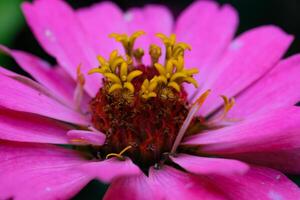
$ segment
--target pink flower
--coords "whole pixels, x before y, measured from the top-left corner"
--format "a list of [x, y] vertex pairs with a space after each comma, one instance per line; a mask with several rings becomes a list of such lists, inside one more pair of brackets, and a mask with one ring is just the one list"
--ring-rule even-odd
[[[57, 65], [53, 67], [33, 55], [1, 46], [1, 51], [12, 56], [21, 67], [32, 76], [33, 80], [2, 68], [0, 72], [0, 199], [69, 199], [94, 178], [111, 184], [104, 199], [263, 199], [280, 200], [300, 199], [300, 189], [282, 173], [300, 174], [300, 110], [293, 105], [300, 99], [300, 54], [280, 60], [294, 38], [275, 26], [263, 26], [244, 33], [234, 39], [238, 18], [234, 9], [229, 5], [220, 6], [212, 1], [197, 1], [184, 11], [175, 23], [167, 8], [151, 5], [141, 9], [135, 8], [124, 13], [112, 3], [106, 2], [75, 11], [61, 0], [37, 0], [33, 3], [23, 3], [22, 9], [33, 32], [44, 49], [57, 60]], [[135, 47], [141, 47], [146, 51], [132, 49], [134, 40], [121, 33], [131, 34], [141, 30], [148, 34], [136, 40]], [[166, 64], [161, 56], [161, 39], [154, 37], [157, 32], [167, 48]], [[114, 32], [111, 36], [122, 42], [128, 56], [126, 59], [122, 46], [106, 36]], [[191, 45], [192, 51], [183, 53], [190, 47], [183, 43], [176, 43], [174, 35], [167, 36], [174, 32], [178, 40]], [[103, 76], [86, 74], [99, 71]], [[117, 48], [123, 57], [117, 53], [109, 54]], [[150, 44], [159, 45], [150, 47], [150, 55], [147, 51]]]

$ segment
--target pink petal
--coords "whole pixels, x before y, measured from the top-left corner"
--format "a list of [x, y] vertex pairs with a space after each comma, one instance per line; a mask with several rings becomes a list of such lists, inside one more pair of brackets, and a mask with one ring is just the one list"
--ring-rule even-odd
[[189, 172], [199, 174], [204, 174], [202, 175], [209, 174], [229, 175], [236, 174], [244, 174], [249, 168], [250, 167], [246, 164], [237, 160], [226, 159], [218, 158], [203, 157], [195, 156], [184, 154], [179, 154], [179, 155], [175, 157], [171, 157], [172, 160], [179, 165], [185, 169]]
[[4, 51], [15, 59], [18, 64], [36, 80], [46, 87], [54, 94], [59, 97], [59, 99], [63, 102], [68, 105], [73, 104], [73, 94], [76, 86], [74, 81], [70, 81], [69, 79], [64, 79], [60, 74], [56, 73], [50, 65], [46, 62], [35, 56], [25, 52], [15, 50], [11, 50], [1, 45], [0, 46], [0, 50]]
[[99, 146], [103, 145], [103, 144], [105, 140], [105, 136], [103, 133], [99, 132], [88, 131], [82, 130], [70, 130], [67, 134], [68, 137], [71, 143], [79, 145], [85, 145], [89, 144], [94, 145], [99, 145]]
[[293, 39], [293, 37], [287, 34], [277, 27], [271, 26], [263, 26], [249, 31], [243, 34], [233, 41], [227, 50], [220, 62], [215, 64], [214, 72], [208, 78], [209, 81], [204, 83], [203, 90], [212, 89], [212, 95], [209, 96], [205, 105], [201, 111], [201, 113], [205, 115], [211, 112], [223, 103], [219, 95], [234, 96], [252, 84], [274, 66], [286, 51]]
[[[235, 125], [217, 130], [199, 134], [186, 140], [186, 144], [191, 144], [200, 145], [199, 151], [203, 153], [214, 155], [222, 155], [223, 157], [238, 158], [242, 157], [247, 161], [250, 157], [250, 160], [260, 164], [275, 167], [278, 169], [293, 173], [300, 173], [300, 162], [297, 162], [292, 165], [291, 161], [300, 157], [298, 151], [300, 148], [300, 126], [299, 122], [300, 116], [300, 109], [297, 107], [291, 107], [278, 110], [270, 111], [266, 113], [261, 113], [256, 115], [252, 115], [249, 119], [243, 121]], [[262, 157], [264, 155], [265, 162]]]
[[111, 159], [106, 160], [99, 162], [100, 161], [92, 162], [86, 164], [81, 167], [82, 171], [92, 176], [97, 178], [102, 181], [107, 183], [111, 182], [114, 178], [122, 177], [138, 175], [142, 174], [141, 170], [129, 159], [124, 160], [126, 161], [121, 161], [117, 159], [113, 158]]
[[128, 33], [132, 33], [136, 31], [143, 30], [146, 34], [137, 39], [135, 46], [136, 48], [140, 47], [145, 50], [145, 55], [143, 59], [143, 63], [150, 65], [150, 56], [148, 55], [148, 51], [150, 44], [156, 44], [162, 46], [161, 40], [154, 35], [157, 33], [162, 33], [170, 36], [173, 26], [173, 18], [171, 12], [167, 8], [163, 6], [153, 5], [148, 5], [143, 8], [133, 8], [129, 10], [124, 14], [124, 18], [128, 27]]
[[215, 200], [225, 199], [223, 193], [214, 185], [216, 184], [212, 182], [206, 177], [200, 177], [182, 172], [168, 166], [164, 166], [163, 168], [159, 170], [151, 169], [149, 175], [149, 183], [152, 188], [155, 188], [158, 193], [162, 194], [164, 198], [160, 198], [165, 200], [178, 199], [182, 199], [197, 200], [201, 199], [206, 200]]
[[300, 99], [300, 78], [300, 55], [296, 55], [282, 61], [269, 73], [259, 81], [252, 86], [236, 98], [236, 103], [232, 109], [228, 114], [228, 118], [244, 118], [252, 114], [259, 112], [263, 112], [282, 107], [295, 105]]
[[0, 139], [7, 140], [25, 142], [51, 143], [56, 144], [69, 144], [66, 134], [69, 129], [70, 131], [70, 126], [51, 119], [28, 113], [18, 112], [11, 110], [0, 108]]
[[91, 178], [77, 169], [78, 166], [85, 162], [79, 155], [73, 151], [54, 146], [18, 143], [0, 141], [0, 199], [27, 199], [36, 200], [43, 199], [47, 200], [60, 199], [69, 199], [74, 195], [91, 180]]
[[[214, 64], [224, 52], [225, 48], [228, 46], [234, 35], [238, 24], [238, 16], [234, 8], [228, 5], [225, 5], [221, 7], [214, 1], [196, 1], [191, 5], [180, 15], [176, 25], [175, 33], [177, 34], [179, 40], [187, 43], [192, 46], [192, 51], [186, 53], [185, 58], [187, 67], [199, 67], [200, 73], [194, 77], [198, 80], [200, 85], [206, 80], [207, 74], [213, 73], [215, 68]], [[191, 96], [196, 90], [193, 86], [187, 85], [187, 91]]]
[[6, 69], [0, 66], [0, 75], [3, 75], [8, 77], [16, 81], [29, 87], [46, 95], [47, 96], [52, 98], [58, 101], [60, 101], [54, 94], [42, 85], [33, 80], [29, 78], [16, 73]]
[[0, 97], [0, 105], [13, 110], [26, 112], [33, 113], [41, 115], [68, 122], [82, 124], [88, 124], [86, 117], [61, 104], [60, 103], [41, 92], [27, 86], [17, 81], [5, 76], [0, 73], [0, 80], [1, 78], [0, 85], [1, 90]]
[[292, 149], [280, 150], [276, 151], [276, 150], [270, 152], [264, 151], [266, 152], [243, 152], [230, 155], [230, 154], [224, 156], [227, 157], [233, 157], [231, 158], [242, 160], [246, 162], [255, 164], [263, 166], [267, 166], [271, 168], [279, 170], [282, 172], [290, 174], [300, 174], [299, 165], [300, 167], [300, 148], [296, 148]]
[[76, 13], [93, 46], [97, 53], [107, 58], [112, 51], [116, 49], [123, 51], [123, 49], [121, 45], [113, 40], [109, 38], [109, 34], [114, 33], [123, 33], [127, 31], [127, 27], [125, 23], [122, 10], [113, 3], [111, 2], [102, 2], [87, 8], [83, 8], [79, 9]]
[[113, 181], [105, 195], [104, 200], [113, 200], [117, 199], [128, 200], [153, 200], [153, 199], [157, 200], [164, 199], [160, 195], [157, 190], [153, 190], [148, 183], [148, 176], [147, 178], [144, 174], [140, 174], [142, 175], [127, 177], [119, 178]]
[[[22, 4], [22, 8], [27, 21], [32, 29], [36, 37], [42, 46], [48, 53], [56, 58], [60, 66], [64, 67], [67, 72], [71, 75], [74, 80], [76, 80], [76, 69], [81, 63], [81, 71], [86, 75], [89, 69], [97, 66], [96, 54], [93, 50], [91, 45], [85, 35], [80, 23], [72, 9], [63, 1], [57, 0], [42, 0], [31, 3], [26, 2]], [[90, 96], [94, 96], [101, 84], [100, 78], [94, 75], [86, 77], [86, 81], [85, 88]]]
[[217, 184], [217, 187], [221, 188], [226, 194], [227, 199], [247, 200], [251, 199], [272, 200], [285, 200], [300, 199], [300, 192], [299, 188], [296, 184], [291, 181], [281, 173], [272, 169], [256, 167], [251, 167], [251, 169], [248, 173], [243, 176], [222, 177], [213, 175], [209, 177], [212, 180]]

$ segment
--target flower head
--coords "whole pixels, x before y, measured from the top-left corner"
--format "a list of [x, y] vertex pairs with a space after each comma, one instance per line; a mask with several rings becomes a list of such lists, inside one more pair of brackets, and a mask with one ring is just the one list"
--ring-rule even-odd
[[26, 18], [36, 37], [45, 50], [57, 60], [57, 65], [53, 67], [33, 55], [1, 46], [1, 51], [13, 57], [16, 61], [35, 81], [0, 67], [0, 162], [0, 199], [69, 199], [91, 180], [96, 179], [111, 184], [104, 198], [111, 199], [300, 199], [300, 190], [283, 173], [300, 174], [299, 151], [300, 110], [293, 105], [300, 99], [299, 90], [300, 56], [296, 55], [286, 59], [280, 60], [293, 38], [275, 26], [264, 26], [251, 30], [233, 39], [237, 23], [237, 15], [233, 8], [227, 5], [220, 7], [213, 1], [196, 1], [180, 15], [174, 26], [170, 12], [164, 7], [150, 5], [141, 9], [132, 9], [124, 13], [112, 3], [106, 2], [75, 11], [61, 0], [39, 0], [32, 3], [23, 3], [22, 8]]

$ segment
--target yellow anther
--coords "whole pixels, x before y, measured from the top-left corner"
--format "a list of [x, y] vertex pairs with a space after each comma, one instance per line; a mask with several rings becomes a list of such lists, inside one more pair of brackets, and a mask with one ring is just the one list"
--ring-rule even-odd
[[110, 37], [115, 38], [116, 41], [121, 42], [124, 48], [127, 55], [132, 56], [133, 52], [134, 44], [135, 40], [142, 35], [145, 34], [144, 31], [138, 31], [129, 36], [126, 34], [121, 34], [113, 33], [109, 35]]
[[149, 49], [149, 53], [151, 57], [151, 59], [152, 65], [153, 65], [158, 62], [161, 55], [161, 48], [158, 46], [154, 44], [151, 44]]
[[122, 89], [122, 85], [120, 84], [116, 83], [114, 84], [110, 87], [108, 92], [111, 93], [115, 91], [115, 90]]
[[154, 92], [158, 84], [157, 77], [152, 78], [150, 81], [147, 79], [145, 79], [141, 87], [141, 91], [140, 92], [141, 96], [145, 99], [148, 99], [152, 97], [156, 97], [158, 95]]
[[183, 79], [183, 81], [189, 83], [193, 84], [195, 88], [198, 88], [198, 84], [196, 80], [194, 78], [190, 77], [187, 77]]
[[100, 65], [98, 68], [91, 69], [88, 73], [89, 74], [98, 73], [102, 74], [109, 73], [115, 73], [116, 69], [124, 62], [124, 59], [119, 55], [117, 50], [114, 50], [110, 55], [108, 62], [106, 59], [101, 56], [97, 56], [97, 59]]
[[170, 81], [175, 81], [182, 78], [186, 78], [187, 76], [187, 74], [183, 72], [178, 72], [174, 73], [170, 79]]
[[167, 73], [166, 76], [167, 79], [170, 79], [171, 75], [170, 73]]
[[99, 55], [98, 54], [97, 59], [101, 66], [103, 66], [107, 64], [106, 60], [101, 56]]
[[183, 71], [189, 76], [199, 73], [199, 70], [197, 68], [194, 68], [186, 70], [181, 70]]
[[126, 88], [127, 89], [132, 93], [134, 93], [134, 87], [131, 81], [138, 76], [140, 76], [142, 73], [143, 72], [139, 70], [135, 70], [131, 72], [128, 75], [128, 68], [127, 63], [123, 62], [120, 69], [120, 76], [119, 78], [116, 74], [110, 73], [105, 73], [104, 75], [109, 81], [113, 83], [109, 90], [109, 93], [111, 93], [118, 89]]
[[112, 72], [115, 72], [118, 67], [125, 62], [123, 58], [121, 57], [116, 57], [115, 59], [111, 60], [110, 61], [110, 68]]
[[135, 70], [131, 72], [130, 72], [127, 77], [127, 81], [130, 82], [135, 78], [141, 75], [143, 72], [139, 70]]
[[[195, 87], [199, 87], [196, 81], [192, 76], [197, 73], [198, 73], [198, 69], [193, 69], [185, 70], [183, 64], [184, 66], [183, 58], [181, 55], [177, 60], [173, 59], [169, 59], [166, 64], [166, 67], [158, 63], [154, 64], [154, 66], [157, 70], [159, 74], [158, 78], [158, 82], [163, 82], [163, 83], [179, 92], [180, 92], [180, 86], [183, 82], [192, 83]], [[174, 67], [174, 65], [176, 67], [176, 71]]]
[[110, 55], [109, 60], [114, 60], [118, 55], [118, 50], [113, 50]]
[[182, 79], [179, 79], [179, 81], [184, 82], [190, 83], [194, 85], [197, 89], [198, 85], [197, 81], [192, 77], [195, 74], [199, 73], [198, 69], [194, 68], [190, 69], [185, 69], [184, 66], [184, 60], [182, 56], [180, 56], [175, 60], [173, 60], [173, 62], [176, 67], [176, 73], [180, 73], [185, 74], [185, 77], [182, 76]]
[[110, 158], [111, 157], [116, 157], [121, 160], [124, 160], [123, 154], [127, 151], [133, 147], [130, 145], [125, 148], [119, 153], [111, 153], [106, 155], [106, 159]]
[[[149, 53], [151, 57], [152, 64], [158, 72], [157, 76], [156, 76], [149, 81], [148, 79], [144, 80], [140, 91], [140, 96], [145, 99], [158, 96], [169, 98], [175, 97], [175, 92], [180, 92], [182, 83], [184, 82], [193, 84], [196, 87], [198, 87], [197, 81], [193, 77], [194, 74], [198, 73], [198, 69], [184, 69], [184, 50], [191, 50], [191, 48], [188, 44], [181, 42], [176, 42], [176, 35], [171, 33], [170, 37], [163, 34], [159, 33], [157, 35], [164, 43], [166, 50], [166, 59], [163, 65], [158, 62], [162, 52], [161, 48], [159, 46], [152, 44], [149, 49]], [[138, 66], [142, 65], [142, 58], [144, 55], [144, 50], [140, 48], [134, 49], [134, 43], [136, 39], [145, 33], [142, 31], [138, 31], [130, 35], [113, 33], [109, 36], [116, 39], [114, 40], [121, 42], [127, 54], [124, 56], [119, 55], [118, 51], [114, 50], [110, 55], [108, 61], [101, 56], [98, 56], [99, 67], [89, 71], [89, 74], [95, 73], [99, 73], [103, 74], [107, 81], [106, 89], [111, 93], [117, 90], [122, 90], [122, 95], [125, 94], [129, 96], [135, 95], [135, 90], [134, 85], [132, 82], [136, 77], [140, 76], [143, 72], [134, 68], [137, 64]], [[158, 83], [159, 85], [157, 90]]]
[[154, 64], [156, 65], [154, 65], [157, 70], [161, 76], [165, 76], [166, 74], [166, 70], [161, 64], [157, 63]]
[[176, 58], [179, 56], [183, 56], [185, 50], [191, 50], [191, 47], [187, 44], [182, 42], [176, 43], [176, 36], [175, 34], [171, 34], [170, 37], [168, 37], [165, 35], [161, 33], [159, 33], [155, 35], [160, 38], [164, 44], [166, 49], [166, 61], [170, 60], [168, 59]]
[[123, 62], [121, 65], [120, 71], [120, 75], [121, 79], [123, 82], [127, 80], [128, 70], [128, 66], [126, 62]]
[[174, 69], [174, 63], [172, 59], [171, 59], [167, 61], [166, 65], [166, 69], [167, 73], [172, 74]]
[[123, 87], [128, 89], [131, 93], [134, 93], [134, 88], [133, 84], [129, 82], [125, 82]]
[[167, 78], [164, 76], [158, 76], [157, 79], [158, 83], [163, 82], [161, 83], [167, 84], [168, 82]]
[[175, 44], [176, 40], [176, 36], [175, 34], [171, 34], [170, 37], [168, 37], [164, 34], [160, 33], [157, 33], [156, 36], [160, 38], [166, 46], [171, 46]]
[[171, 82], [169, 82], [168, 85], [169, 87], [173, 88], [178, 92], [180, 92], [180, 88], [179, 84], [173, 81]]
[[121, 84], [121, 80], [120, 79], [116, 74], [112, 73], [104, 73], [104, 75], [107, 79], [113, 83], [116, 83]]

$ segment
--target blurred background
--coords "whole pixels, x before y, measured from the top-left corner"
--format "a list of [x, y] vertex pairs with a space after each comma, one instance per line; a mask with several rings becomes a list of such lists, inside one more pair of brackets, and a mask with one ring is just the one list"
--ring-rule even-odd
[[[300, 52], [300, 0], [225, 0], [215, 0], [223, 4], [228, 3], [232, 5], [238, 10], [240, 17], [240, 25], [237, 34], [254, 27], [265, 24], [274, 24], [282, 28], [287, 32], [295, 36], [295, 41], [285, 56]], [[20, 9], [20, 4], [23, 0], [0, 0], [0, 43], [16, 49], [26, 50], [43, 58], [51, 62], [55, 62], [52, 58], [46, 55], [34, 38], [26, 24]], [[151, 3], [157, 3], [165, 5], [171, 9], [175, 17], [192, 2], [192, 0], [184, 0], [180, 1], [168, 0], [119, 0], [115, 2], [124, 10], [125, 10], [131, 7], [139, 7]], [[107, 186], [103, 185], [96, 181], [93, 181], [77, 195], [74, 199], [80, 199], [99, 200], [102, 196], [107, 188]], [[20, 73], [24, 73], [11, 59], [0, 54], [0, 65], [17, 71]], [[87, 6], [100, 1], [92, 0], [69, 0], [68, 2], [75, 8]], [[299, 177], [289, 177], [294, 180], [300, 186], [300, 181]]]

